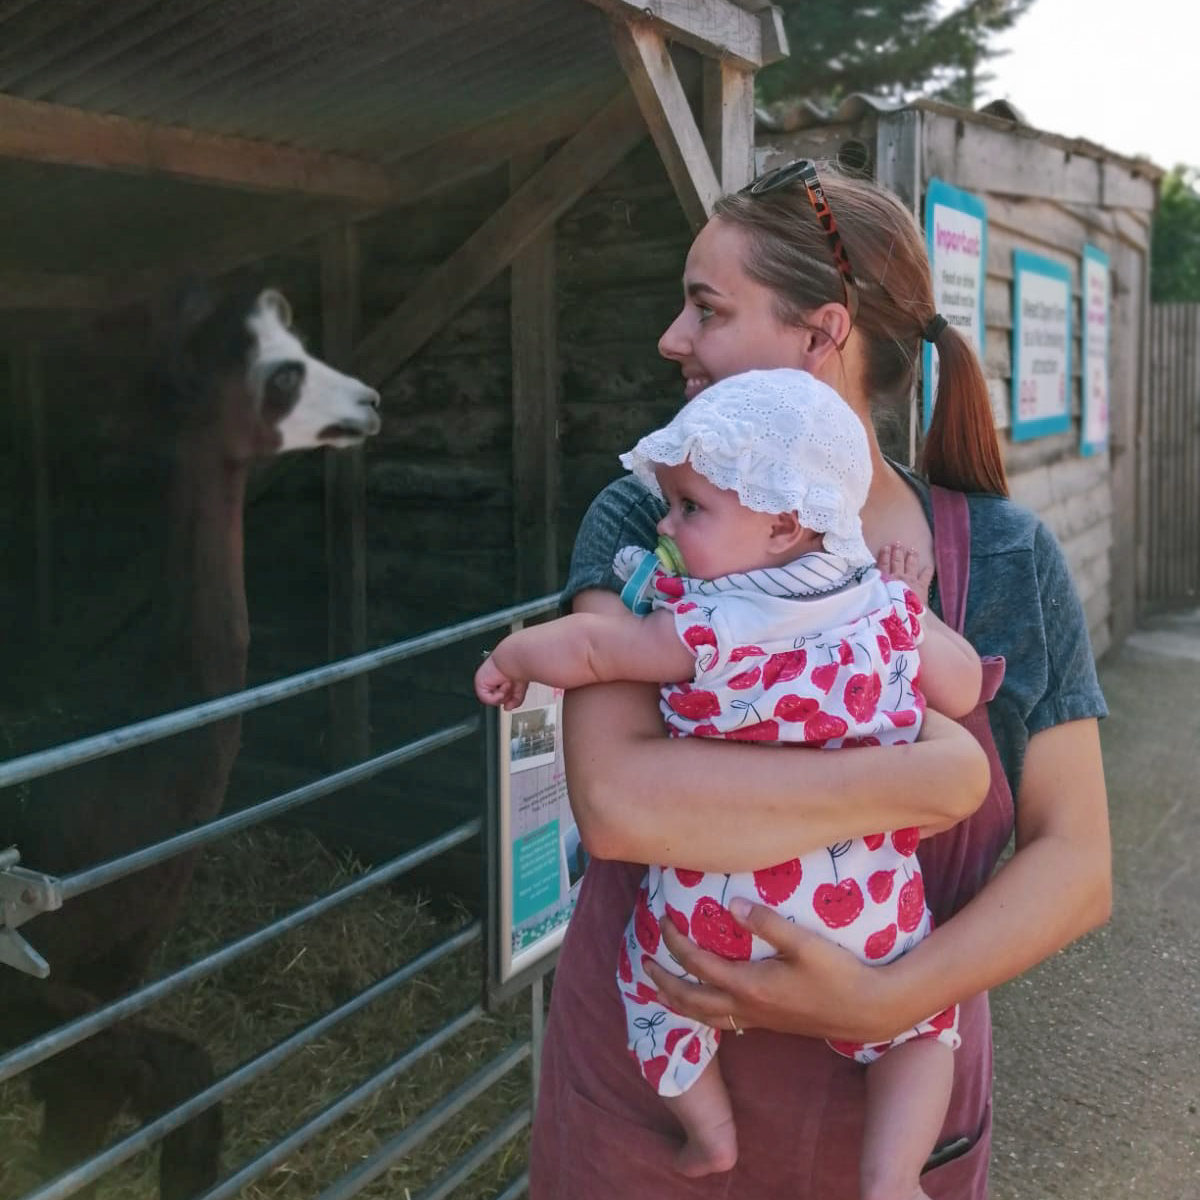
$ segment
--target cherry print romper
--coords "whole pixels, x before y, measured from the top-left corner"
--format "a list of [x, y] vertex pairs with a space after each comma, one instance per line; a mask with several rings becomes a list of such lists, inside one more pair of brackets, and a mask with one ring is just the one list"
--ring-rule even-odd
[[[918, 678], [923, 605], [901, 581], [885, 581], [876, 568], [855, 568], [836, 555], [813, 552], [780, 569], [760, 570], [708, 581], [657, 574], [651, 595], [654, 605], [672, 610], [679, 636], [697, 657], [694, 681], [663, 686], [660, 706], [672, 736], [700, 736], [834, 749], [854, 745], [887, 745], [913, 741], [919, 732], [924, 706]], [[902, 955], [929, 932], [931, 920], [917, 857], [918, 831], [908, 828], [846, 841], [753, 873], [724, 874], [652, 865], [644, 878], [619, 950], [618, 982], [625, 1005], [629, 1048], [646, 1079], [664, 1096], [679, 1095], [690, 1087], [715, 1054], [722, 1033], [675, 1013], [659, 1002], [643, 963], [650, 958], [678, 976], [682, 971], [662, 941], [658, 921], [665, 916], [700, 946], [731, 959], [760, 959], [773, 955], [773, 947], [742, 929], [729, 914], [729, 901], [738, 896], [773, 907], [790, 920], [832, 939], [867, 963], [884, 964]], [[923, 1036], [958, 1048], [958, 1008], [952, 1006], [889, 1042], [870, 1044], [829, 1042], [841, 1054], [869, 1063], [895, 1045]]]

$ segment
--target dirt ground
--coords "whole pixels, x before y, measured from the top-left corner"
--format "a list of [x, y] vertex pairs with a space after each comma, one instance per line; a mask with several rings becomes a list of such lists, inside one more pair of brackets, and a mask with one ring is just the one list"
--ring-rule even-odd
[[1101, 664], [1101, 679], [1112, 714], [1101, 726], [1114, 844], [1115, 900], [1112, 922], [1020, 979], [992, 993], [996, 1038], [996, 1126], [992, 1181], [992, 1200], [1110, 1200], [1133, 1196], [1167, 1200], [1200, 1200], [1200, 807], [1200, 609], [1154, 621]]

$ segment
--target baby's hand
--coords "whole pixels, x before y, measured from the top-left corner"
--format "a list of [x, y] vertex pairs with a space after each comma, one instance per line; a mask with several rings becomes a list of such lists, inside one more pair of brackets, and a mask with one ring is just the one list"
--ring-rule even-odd
[[924, 605], [928, 606], [928, 595], [934, 572], [932, 565], [923, 565], [916, 551], [899, 543], [891, 543], [882, 548], [877, 557], [877, 565], [885, 577], [902, 581], [913, 591]]
[[477, 671], [475, 677], [475, 689], [477, 697], [483, 703], [495, 706], [503, 706], [507, 711], [516, 708], [524, 699], [527, 689], [527, 681], [509, 679], [496, 665], [493, 657], [490, 654]]

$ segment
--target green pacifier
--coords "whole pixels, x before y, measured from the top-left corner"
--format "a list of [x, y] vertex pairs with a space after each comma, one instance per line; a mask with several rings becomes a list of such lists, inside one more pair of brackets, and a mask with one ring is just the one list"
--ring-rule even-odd
[[687, 574], [682, 554], [672, 539], [666, 536], [660, 536], [654, 551], [646, 551], [621, 591], [620, 597], [625, 606], [637, 615], [646, 615], [653, 607], [650, 594], [653, 589], [655, 574], [660, 571], [673, 577]]
[[664, 535], [659, 537], [654, 553], [666, 573], [675, 576], [681, 576], [686, 575], [686, 567], [682, 555], [677, 546], [670, 537]]

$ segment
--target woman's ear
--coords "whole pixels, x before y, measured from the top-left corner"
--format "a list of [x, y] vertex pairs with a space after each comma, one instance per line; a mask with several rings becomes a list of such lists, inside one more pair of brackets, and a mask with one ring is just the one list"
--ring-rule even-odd
[[798, 330], [805, 335], [801, 367], [815, 375], [819, 374], [819, 368], [843, 348], [850, 334], [852, 324], [848, 310], [843, 304], [830, 302], [805, 314], [804, 324]]

